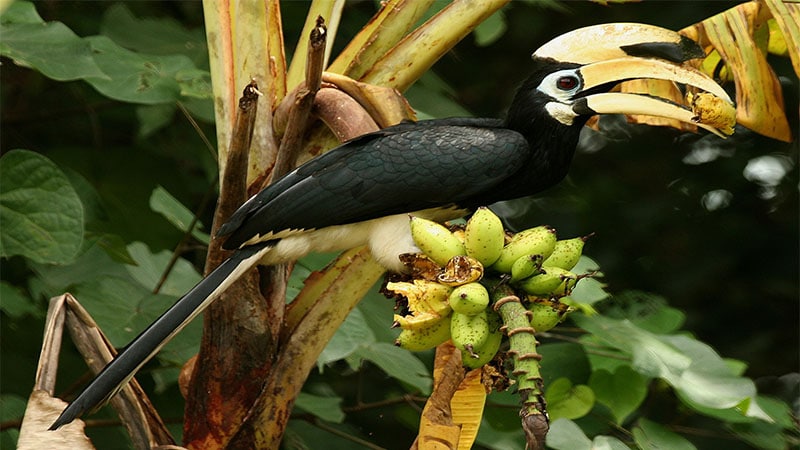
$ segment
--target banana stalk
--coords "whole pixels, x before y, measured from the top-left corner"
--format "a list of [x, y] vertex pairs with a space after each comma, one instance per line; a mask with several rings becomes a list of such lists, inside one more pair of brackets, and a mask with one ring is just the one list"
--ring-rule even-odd
[[537, 341], [530, 323], [529, 314], [511, 288], [507, 286], [497, 286], [493, 292], [494, 308], [500, 315], [509, 338], [510, 347], [508, 354], [512, 356], [514, 369], [512, 373], [516, 377], [518, 389], [522, 405], [520, 412], [522, 426], [526, 436], [527, 445], [529, 449], [544, 449], [546, 435], [549, 429], [549, 421], [546, 410], [543, 381], [540, 372], [539, 363], [541, 356], [536, 351]]

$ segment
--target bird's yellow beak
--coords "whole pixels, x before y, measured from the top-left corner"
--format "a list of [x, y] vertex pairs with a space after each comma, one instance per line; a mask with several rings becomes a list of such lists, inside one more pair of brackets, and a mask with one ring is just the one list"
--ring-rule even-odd
[[[707, 75], [686, 64], [689, 60], [705, 57], [704, 52], [695, 42], [673, 31], [649, 25], [630, 23], [615, 23], [598, 25], [582, 28], [557, 37], [539, 48], [533, 55], [534, 59], [550, 59], [579, 66], [577, 72], [581, 79], [581, 88], [571, 95], [571, 108], [577, 114], [640, 114], [673, 119], [696, 125], [723, 137], [731, 132], [735, 121], [735, 111], [732, 101], [725, 91]], [[696, 102], [686, 107], [658, 97], [630, 93], [608, 92], [615, 84], [634, 79], [652, 79], [667, 80], [697, 89], [714, 97], [715, 102]]]

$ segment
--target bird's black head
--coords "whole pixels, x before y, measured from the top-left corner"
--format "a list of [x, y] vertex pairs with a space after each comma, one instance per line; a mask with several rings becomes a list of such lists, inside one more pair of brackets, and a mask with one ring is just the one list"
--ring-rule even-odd
[[720, 135], [720, 131], [711, 126], [695, 122], [692, 110], [653, 96], [611, 91], [621, 82], [636, 79], [660, 79], [695, 87], [730, 102], [727, 93], [709, 77], [684, 63], [689, 60], [704, 56], [703, 50], [694, 42], [672, 31], [648, 25], [628, 23], [616, 23], [586, 27], [560, 36], [543, 45], [533, 54], [534, 70], [518, 91], [508, 111], [506, 125], [524, 135], [531, 147], [531, 157], [526, 167], [520, 169], [529, 175], [520, 177], [519, 186], [512, 186], [516, 194], [529, 195], [557, 183], [566, 175], [582, 128], [591, 117], [597, 114], [637, 114], [657, 116], [694, 124]]
[[718, 134], [715, 128], [693, 121], [694, 114], [690, 110], [652, 96], [610, 91], [621, 82], [636, 79], [662, 79], [697, 88], [730, 102], [729, 95], [709, 77], [684, 63], [689, 60], [705, 56], [703, 50], [693, 41], [672, 31], [648, 25], [628, 23], [614, 23], [587, 27], [559, 36], [539, 48], [533, 55], [535, 70], [520, 88], [509, 110], [507, 121], [509, 126], [531, 137], [546, 138], [556, 130], [560, 133], [575, 134], [591, 116], [598, 114], [638, 114], [658, 116], [696, 124]]

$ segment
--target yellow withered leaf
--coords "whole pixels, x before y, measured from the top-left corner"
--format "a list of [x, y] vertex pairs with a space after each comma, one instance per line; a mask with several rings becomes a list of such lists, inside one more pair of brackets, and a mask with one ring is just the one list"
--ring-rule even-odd
[[748, 2], [712, 17], [681, 31], [681, 33], [718, 52], [732, 75], [736, 86], [737, 122], [746, 127], [760, 134], [787, 142], [791, 141], [791, 133], [783, 106], [783, 95], [779, 81], [767, 61], [766, 56], [759, 47], [754, 36], [757, 29], [763, 29], [769, 17], [769, 11], [762, 8], [760, 3]]
[[481, 381], [482, 367], [468, 372], [453, 396], [450, 403], [453, 423], [461, 426], [461, 430], [457, 450], [470, 450], [476, 438], [480, 427], [487, 395], [486, 388]]
[[[800, 76], [800, 3], [792, 3], [780, 0], [765, 0], [764, 2], [769, 10], [774, 20], [775, 26], [770, 28], [770, 46], [778, 46], [777, 42], [773, 44], [773, 35], [779, 29], [784, 46], [788, 52], [796, 75]], [[775, 36], [776, 41], [780, 40]]]

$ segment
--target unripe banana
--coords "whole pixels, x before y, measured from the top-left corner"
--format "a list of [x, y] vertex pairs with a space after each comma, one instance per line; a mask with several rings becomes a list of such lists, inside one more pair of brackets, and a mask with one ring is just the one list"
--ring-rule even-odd
[[542, 266], [557, 267], [564, 269], [570, 270], [577, 264], [580, 258], [587, 236], [564, 240], [560, 240], [556, 242], [552, 254], [543, 262]]
[[417, 329], [403, 329], [398, 337], [395, 341], [395, 345], [413, 351], [421, 351], [433, 348], [446, 341], [450, 338], [451, 318], [447, 316], [425, 328]]
[[460, 314], [471, 315], [475, 315], [486, 310], [490, 300], [488, 291], [484, 286], [477, 282], [472, 282], [457, 287], [450, 293], [449, 300], [449, 304], [453, 311]]
[[503, 334], [500, 328], [502, 325], [502, 321], [499, 315], [493, 311], [487, 312], [489, 327], [489, 334], [485, 342], [481, 346], [472, 348], [472, 353], [462, 349], [462, 365], [468, 368], [472, 369], [481, 367], [493, 359], [499, 349], [502, 342]]
[[568, 295], [572, 290], [577, 282], [578, 276], [567, 270], [556, 267], [543, 267], [541, 273], [522, 281], [519, 285], [523, 290], [529, 294], [536, 295]]
[[477, 315], [469, 315], [457, 313], [452, 313], [450, 332], [452, 341], [455, 347], [468, 352], [483, 345], [486, 341], [490, 333], [489, 329], [487, 313], [485, 310]]
[[488, 208], [480, 206], [468, 221], [465, 230], [464, 246], [468, 256], [475, 258], [486, 267], [490, 266], [499, 258], [505, 242], [505, 233], [503, 225], [500, 219]]
[[554, 302], [544, 299], [534, 299], [528, 307], [532, 314], [531, 319], [531, 325], [536, 332], [543, 332], [548, 331], [553, 328], [565, 318], [567, 313], [572, 309], [566, 305], [558, 302]]
[[543, 260], [547, 258], [551, 255], [557, 239], [555, 231], [553, 228], [546, 226], [540, 226], [522, 231], [513, 236], [511, 240], [502, 250], [499, 258], [492, 266], [494, 270], [504, 273], [510, 273], [512, 266], [516, 260], [525, 255], [536, 254], [542, 255]]
[[511, 276], [510, 283], [516, 283], [524, 279], [532, 276], [540, 272], [543, 259], [541, 255], [535, 254], [523, 256], [515, 261], [511, 268]]
[[443, 267], [453, 256], [466, 254], [464, 246], [459, 239], [455, 236], [444, 226], [435, 222], [425, 219], [417, 217], [412, 217], [410, 223], [411, 234], [415, 243], [420, 250], [432, 260]]

